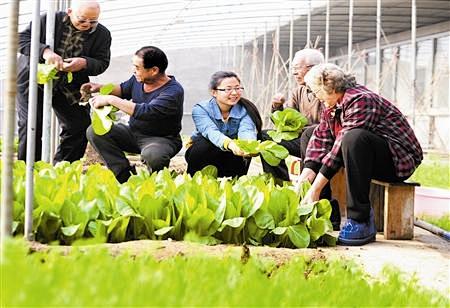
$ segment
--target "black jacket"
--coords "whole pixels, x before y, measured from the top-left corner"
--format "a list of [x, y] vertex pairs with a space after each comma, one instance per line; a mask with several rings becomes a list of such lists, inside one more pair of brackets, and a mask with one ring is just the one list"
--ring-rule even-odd
[[[79, 87], [84, 83], [89, 82], [88, 76], [95, 76], [101, 74], [108, 68], [110, 60], [110, 54], [111, 36], [109, 30], [101, 24], [98, 24], [95, 31], [91, 33], [86, 32], [81, 56], [87, 60], [87, 67], [80, 71], [73, 73], [73, 81], [66, 86], [74, 89]], [[31, 42], [31, 22], [26, 29], [19, 33], [19, 49], [20, 55], [18, 61], [18, 78], [17, 82], [19, 91], [23, 93], [28, 91], [29, 75], [29, 61]], [[45, 44], [46, 38], [46, 13], [40, 17], [40, 33], [39, 62], [44, 63], [43, 55], [44, 49], [49, 46]], [[57, 12], [55, 22], [55, 43], [54, 50], [58, 49], [63, 30], [63, 18], [68, 15], [64, 12]]]

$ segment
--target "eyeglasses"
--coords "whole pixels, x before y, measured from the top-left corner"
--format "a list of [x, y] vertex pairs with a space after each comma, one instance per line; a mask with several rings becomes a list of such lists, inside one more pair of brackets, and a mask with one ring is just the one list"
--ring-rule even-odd
[[231, 88], [221, 89], [217, 88], [216, 90], [218, 91], [225, 92], [227, 94], [233, 93], [231, 92], [234, 91], [237, 93], [241, 93], [244, 89], [244, 87], [237, 87], [235, 88]]
[[92, 20], [81, 18], [78, 16], [76, 16], [78, 22], [82, 24], [84, 23], [88, 23], [92, 25], [94, 25], [98, 24], [98, 20]]
[[303, 66], [297, 66], [293, 68], [293, 75], [295, 76], [299, 74], [298, 72], [305, 69], [309, 69], [313, 67], [315, 65], [305, 65]]

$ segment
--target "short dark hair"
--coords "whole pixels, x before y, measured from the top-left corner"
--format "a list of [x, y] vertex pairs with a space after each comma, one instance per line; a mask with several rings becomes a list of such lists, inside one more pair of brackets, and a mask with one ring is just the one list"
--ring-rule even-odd
[[217, 71], [219, 72], [215, 72], [211, 77], [209, 84], [209, 90], [216, 90], [218, 85], [222, 82], [223, 79], [228, 78], [236, 78], [240, 84], [240, 82], [241, 82], [239, 78], [236, 73], [229, 71]]
[[152, 46], [145, 46], [136, 51], [135, 55], [143, 59], [144, 67], [144, 68], [148, 69], [154, 67], [154, 66], [158, 67], [159, 71], [159, 73], [165, 73], [165, 71], [168, 65], [168, 60], [166, 54], [160, 49], [156, 47]]

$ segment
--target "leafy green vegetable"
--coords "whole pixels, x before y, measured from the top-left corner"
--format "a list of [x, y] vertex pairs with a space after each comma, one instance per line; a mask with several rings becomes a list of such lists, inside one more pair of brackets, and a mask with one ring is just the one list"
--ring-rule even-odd
[[[45, 84], [49, 81], [52, 80], [56, 80], [60, 78], [58, 76], [57, 78], [58, 71], [55, 65], [53, 64], [45, 64], [39, 63], [38, 66], [37, 79], [37, 83], [40, 84]], [[73, 81], [73, 76], [72, 72], [67, 72], [67, 82], [70, 83]]]
[[53, 80], [60, 79], [56, 76], [58, 72], [55, 65], [51, 64], [43, 64], [39, 63], [38, 66], [37, 79], [37, 83], [40, 84], [46, 84], [49, 80]]
[[[95, 134], [99, 135], [103, 135], [109, 132], [115, 119], [115, 114], [118, 110], [116, 107], [110, 105], [104, 106], [100, 108], [93, 108], [92, 116], [91, 116], [93, 131], [94, 129]], [[100, 95], [107, 95], [111, 93], [114, 88], [114, 84], [107, 84], [102, 86], [99, 91]]]
[[284, 140], [290, 140], [294, 139], [298, 137], [300, 132], [303, 128], [308, 123], [308, 119], [298, 111], [292, 108], [286, 108], [285, 110], [279, 111], [274, 112], [271, 116], [273, 122], [276, 130], [269, 130], [268, 133], [272, 140], [278, 143]]
[[261, 142], [257, 140], [235, 140], [236, 144], [244, 151], [250, 155], [261, 154], [265, 161], [269, 164], [273, 166], [277, 166], [281, 160], [285, 159], [289, 154], [288, 150], [284, 147], [272, 141], [268, 140]]
[[[121, 186], [110, 170], [100, 165], [91, 165], [84, 173], [81, 162], [70, 163], [62, 162], [54, 166], [44, 162], [36, 162], [34, 171], [35, 183], [35, 207], [33, 211], [33, 230], [36, 240], [47, 243], [55, 241], [65, 244], [72, 244], [81, 239], [89, 238], [96, 242], [118, 242], [140, 239], [167, 239], [196, 241], [209, 244], [226, 243], [280, 246], [302, 248], [321, 244], [334, 245], [330, 219], [331, 207], [328, 200], [323, 200], [309, 204], [301, 204], [301, 194], [311, 185], [307, 183], [300, 188], [289, 186], [275, 186], [273, 178], [264, 175], [252, 177], [246, 176], [234, 179], [220, 178], [199, 172], [192, 177], [188, 174], [174, 175], [167, 169], [150, 174], [146, 171], [140, 171]], [[18, 235], [24, 232], [25, 181], [25, 162], [17, 161], [14, 166], [14, 193], [13, 208], [14, 234]]]

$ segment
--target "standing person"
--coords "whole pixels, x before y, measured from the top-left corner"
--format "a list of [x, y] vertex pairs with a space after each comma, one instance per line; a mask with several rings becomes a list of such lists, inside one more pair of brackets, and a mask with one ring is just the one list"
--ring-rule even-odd
[[[308, 123], [304, 129], [299, 134], [298, 138], [291, 140], [282, 140], [279, 144], [285, 147], [291, 155], [302, 159], [301, 167], [305, 158], [307, 146], [312, 133], [320, 120], [321, 113], [324, 108], [323, 104], [315, 96], [311, 89], [305, 85], [304, 77], [310, 70], [313, 67], [324, 62], [323, 54], [317, 49], [306, 48], [299, 51], [297, 51], [292, 61], [293, 67], [293, 71], [297, 84], [297, 88], [292, 91], [291, 99], [286, 102], [285, 97], [281, 94], [276, 94], [272, 100], [272, 112], [286, 108], [292, 108], [300, 112], [308, 119]], [[341, 220], [338, 200], [332, 198], [332, 192], [329, 182], [322, 191], [320, 198], [330, 200], [332, 208], [331, 220], [334, 230], [339, 230]], [[262, 164], [264, 172], [271, 173], [277, 180], [290, 181], [288, 169], [283, 159], [278, 166], [271, 166], [261, 157]], [[262, 140], [272, 140], [266, 131], [262, 131]]]
[[376, 230], [373, 211], [369, 198], [369, 194], [371, 179], [392, 182], [400, 182], [406, 180], [414, 171], [423, 159], [422, 149], [406, 118], [392, 103], [361, 85], [357, 84], [354, 77], [345, 73], [342, 69], [333, 64], [322, 64], [312, 68], [305, 78], [306, 83], [320, 100], [324, 102], [326, 108], [323, 112], [319, 126], [315, 129], [307, 148], [304, 168], [298, 181], [312, 181], [312, 185], [304, 199], [306, 203], [318, 200], [321, 190], [341, 167], [345, 168], [347, 196], [347, 220], [339, 234], [338, 243], [345, 245], [363, 245], [375, 240]]
[[218, 170], [218, 177], [231, 176], [241, 176], [247, 173], [250, 161], [244, 151], [235, 143], [234, 139], [256, 140], [262, 124], [261, 118], [255, 105], [248, 100], [241, 97], [243, 89], [239, 77], [233, 72], [219, 71], [212, 75], [209, 85], [212, 98], [198, 103], [193, 107], [192, 116], [196, 129], [191, 138], [191, 142], [184, 156], [188, 164], [187, 172], [191, 175], [208, 165], [214, 165]]
[[[132, 58], [134, 73], [132, 77], [119, 85], [115, 85], [111, 95], [98, 95], [92, 98], [91, 102], [95, 108], [111, 105], [130, 115], [129, 125], [119, 124], [113, 124], [110, 131], [104, 135], [96, 135], [91, 125], [87, 131], [87, 137], [89, 141], [115, 175], [120, 184], [126, 182], [132, 173], [137, 172], [126, 157], [124, 151], [132, 153], [140, 153], [143, 161], [150, 172], [157, 171], [169, 166], [170, 159], [178, 153], [182, 147], [180, 132], [183, 112], [184, 90], [174, 77], [166, 74], [166, 69], [168, 65], [168, 59], [162, 50], [153, 46], [146, 46], [139, 49]], [[82, 86], [81, 90], [88, 92], [98, 92], [102, 84], [88, 83]]]
[[[52, 106], [60, 125], [60, 143], [54, 158], [54, 162], [65, 161], [73, 162], [83, 157], [87, 144], [85, 132], [90, 123], [89, 107], [79, 106], [80, 96], [79, 89], [82, 84], [89, 81], [89, 76], [95, 76], [104, 72], [109, 67], [111, 38], [110, 32], [98, 22], [100, 7], [96, 1], [79, 1], [75, 0], [67, 12], [57, 12], [55, 18], [55, 44], [53, 52], [45, 43], [46, 37], [46, 15], [41, 16], [39, 46], [40, 63], [54, 64], [59, 71], [58, 75], [59, 79], [53, 81], [53, 95]], [[20, 56], [18, 62], [18, 92], [17, 96], [19, 141], [18, 160], [26, 160], [28, 106], [30, 49], [31, 43], [31, 24], [19, 34], [19, 48]], [[35, 160], [40, 160], [42, 143], [41, 139], [42, 131], [43, 86], [39, 85], [38, 90], [37, 121], [36, 126], [36, 153]], [[73, 80], [69, 83], [66, 72], [73, 72]]]

